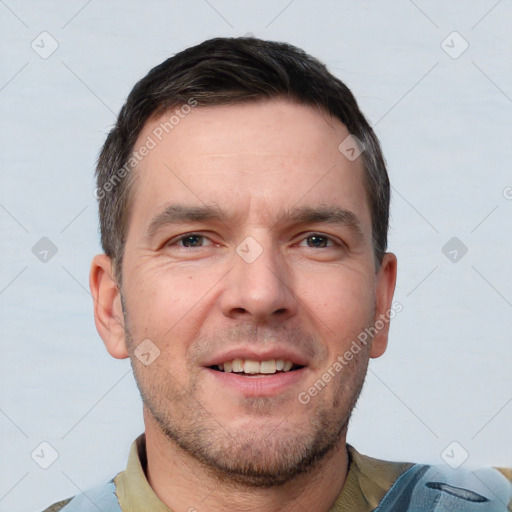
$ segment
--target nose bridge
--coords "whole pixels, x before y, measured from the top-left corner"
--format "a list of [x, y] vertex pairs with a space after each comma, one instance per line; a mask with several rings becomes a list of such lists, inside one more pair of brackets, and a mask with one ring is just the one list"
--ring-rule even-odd
[[295, 311], [295, 301], [292, 291], [286, 264], [279, 249], [272, 240], [270, 232], [248, 236], [238, 244], [233, 260], [233, 268], [229, 280], [225, 301], [223, 307], [226, 315], [245, 314], [260, 320], [274, 314], [285, 316], [291, 314]]

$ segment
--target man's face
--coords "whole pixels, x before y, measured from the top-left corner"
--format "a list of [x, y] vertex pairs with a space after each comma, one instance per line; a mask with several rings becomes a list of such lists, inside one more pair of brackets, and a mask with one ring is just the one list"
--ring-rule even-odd
[[[386, 341], [374, 339], [374, 347], [366, 346], [305, 406], [297, 397], [316, 383], [368, 325], [389, 307], [390, 296], [380, 300], [395, 283], [375, 272], [370, 213], [363, 183], [363, 164], [360, 157], [351, 163], [337, 148], [349, 134], [345, 126], [309, 107], [276, 100], [246, 104], [193, 109], [140, 163], [133, 191], [122, 273], [122, 287], [128, 347], [146, 411], [165, 435], [216, 472], [252, 485], [277, 485], [304, 471], [334, 448], [341, 437], [364, 380], [369, 357], [382, 354]], [[169, 114], [147, 123], [134, 149], [138, 149], [161, 123], [169, 119]], [[144, 340], [151, 356], [160, 355], [146, 366], [132, 352]]]

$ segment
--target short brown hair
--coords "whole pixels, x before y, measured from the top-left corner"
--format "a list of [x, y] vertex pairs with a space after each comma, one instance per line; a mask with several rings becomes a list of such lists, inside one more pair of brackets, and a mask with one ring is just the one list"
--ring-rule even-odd
[[340, 120], [365, 148], [361, 156], [365, 169], [365, 186], [369, 201], [375, 259], [379, 267], [386, 249], [389, 217], [390, 187], [385, 163], [377, 137], [358, 107], [356, 100], [345, 84], [329, 72], [323, 63], [290, 44], [248, 37], [228, 38], [218, 37], [186, 49], [169, 58], [154, 68], [134, 86], [120, 112], [115, 125], [109, 133], [100, 153], [96, 171], [97, 184], [96, 193], [99, 203], [101, 241], [104, 252], [112, 259], [117, 279], [121, 283], [121, 269], [129, 215], [129, 199], [133, 181], [127, 165], [131, 158], [135, 143], [147, 121], [174, 108], [194, 102], [198, 106], [226, 105], [279, 97], [283, 97], [302, 104], [322, 109]]

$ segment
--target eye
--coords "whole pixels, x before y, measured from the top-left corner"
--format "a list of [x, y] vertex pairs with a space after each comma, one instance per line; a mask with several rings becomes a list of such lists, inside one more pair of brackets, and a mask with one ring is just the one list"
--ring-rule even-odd
[[170, 246], [177, 245], [178, 247], [187, 248], [203, 247], [206, 245], [212, 245], [211, 241], [205, 236], [198, 233], [187, 233], [171, 241], [166, 245]]
[[336, 240], [326, 235], [318, 233], [313, 233], [306, 236], [303, 240], [299, 245], [304, 247], [303, 242], [306, 242], [308, 247], [315, 248], [326, 248], [336, 246], [341, 246], [341, 244]]

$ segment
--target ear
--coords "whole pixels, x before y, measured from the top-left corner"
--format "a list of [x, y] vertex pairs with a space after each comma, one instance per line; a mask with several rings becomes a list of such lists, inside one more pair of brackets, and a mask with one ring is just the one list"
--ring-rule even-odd
[[124, 319], [121, 304], [121, 295], [113, 273], [113, 268], [111, 259], [106, 254], [101, 254], [94, 257], [91, 267], [89, 281], [91, 292], [94, 302], [94, 313], [96, 328], [104, 343], [108, 351], [114, 358], [123, 359], [129, 357], [125, 338]]
[[392, 253], [385, 253], [381, 266], [376, 275], [376, 305], [374, 323], [374, 327], [378, 330], [373, 338], [370, 353], [370, 358], [376, 358], [381, 356], [387, 348], [390, 318], [390, 312], [392, 309], [392, 301], [395, 288], [397, 272], [397, 257]]

